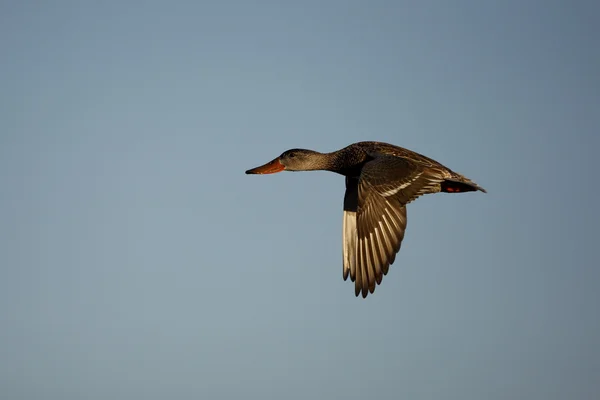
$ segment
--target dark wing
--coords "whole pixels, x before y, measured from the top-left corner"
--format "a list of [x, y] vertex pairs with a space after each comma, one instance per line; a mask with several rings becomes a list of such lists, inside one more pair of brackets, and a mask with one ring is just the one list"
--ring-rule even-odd
[[[380, 284], [383, 276], [388, 272], [390, 264], [394, 262], [396, 254], [400, 249], [407, 223], [406, 210], [405, 205], [423, 194], [439, 191], [440, 184], [446, 171], [426, 169], [406, 159], [390, 156], [379, 156], [365, 164], [358, 180], [348, 177], [345, 200], [353, 198], [355, 189], [357, 198], [355, 215], [352, 210], [344, 210], [344, 279], [349, 275], [355, 283], [355, 295], [362, 293], [363, 298], [374, 292], [376, 284]], [[356, 239], [352, 239], [351, 233], [352, 223], [356, 226]]]
[[[446, 179], [451, 177], [451, 173], [443, 167], [438, 168], [434, 167], [425, 167], [419, 163], [414, 162], [405, 158], [382, 155], [365, 164], [362, 170], [359, 185], [359, 189], [361, 186], [366, 190], [370, 190], [375, 192], [387, 200], [393, 199], [403, 205], [410, 203], [423, 194], [440, 192], [440, 183]], [[359, 208], [361, 203], [359, 190]]]

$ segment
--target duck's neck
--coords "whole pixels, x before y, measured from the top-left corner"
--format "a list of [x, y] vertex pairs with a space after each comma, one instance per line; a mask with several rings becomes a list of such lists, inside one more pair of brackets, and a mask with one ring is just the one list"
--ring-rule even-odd
[[311, 151], [310, 158], [305, 161], [302, 166], [301, 171], [308, 171], [323, 170], [334, 171], [336, 167], [336, 161], [335, 152], [331, 153], [322, 153], [314, 151]]
[[318, 166], [317, 170], [325, 170], [341, 174], [347, 176], [357, 176], [360, 172], [360, 168], [365, 160], [367, 154], [358, 153], [349, 147], [329, 153], [317, 153], [315, 156], [315, 166]]

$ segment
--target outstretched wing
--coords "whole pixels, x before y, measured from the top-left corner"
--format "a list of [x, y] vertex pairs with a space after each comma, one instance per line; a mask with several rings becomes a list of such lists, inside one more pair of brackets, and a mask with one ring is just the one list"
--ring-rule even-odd
[[357, 297], [362, 292], [363, 298], [374, 292], [376, 285], [381, 283], [383, 275], [387, 274], [389, 267], [394, 261], [403, 239], [407, 221], [405, 205], [423, 194], [438, 191], [445, 171], [425, 169], [417, 164], [402, 158], [382, 155], [365, 164], [359, 178], [347, 178], [344, 206], [343, 239], [344, 271], [344, 280], [349, 276], [355, 283], [355, 293]]

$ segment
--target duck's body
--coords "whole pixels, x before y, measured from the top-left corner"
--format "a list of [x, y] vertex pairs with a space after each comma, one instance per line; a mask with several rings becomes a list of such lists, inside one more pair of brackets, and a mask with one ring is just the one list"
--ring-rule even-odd
[[327, 170], [346, 176], [346, 192], [344, 198], [343, 237], [343, 277], [345, 281], [349, 276], [355, 283], [355, 294], [366, 297], [369, 292], [373, 293], [377, 284], [381, 283], [400, 248], [406, 227], [406, 205], [423, 194], [442, 192], [454, 193], [485, 190], [467, 178], [453, 171], [434, 160], [404, 148], [381, 142], [359, 142], [332, 153], [319, 153], [311, 150], [293, 149], [287, 151], [273, 161], [262, 166], [246, 171], [247, 174], [265, 174], [283, 171]]

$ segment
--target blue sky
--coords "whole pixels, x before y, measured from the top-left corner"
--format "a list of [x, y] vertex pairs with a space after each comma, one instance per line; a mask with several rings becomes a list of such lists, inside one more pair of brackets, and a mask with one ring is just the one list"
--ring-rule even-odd
[[[598, 216], [594, 156], [599, 147], [600, 97], [597, 6], [590, 1], [336, 1], [86, 2], [2, 2], [0, 10], [0, 250], [0, 395], [13, 399], [316, 398], [449, 399], [592, 399], [600, 390], [600, 261], [596, 251]], [[489, 193], [427, 195], [408, 206], [408, 228], [401, 252], [376, 293], [365, 300], [355, 298], [352, 283], [342, 281], [341, 224], [344, 179], [327, 171], [247, 177], [244, 172], [295, 146], [329, 152], [363, 139], [389, 142], [426, 154], [481, 184]]]

